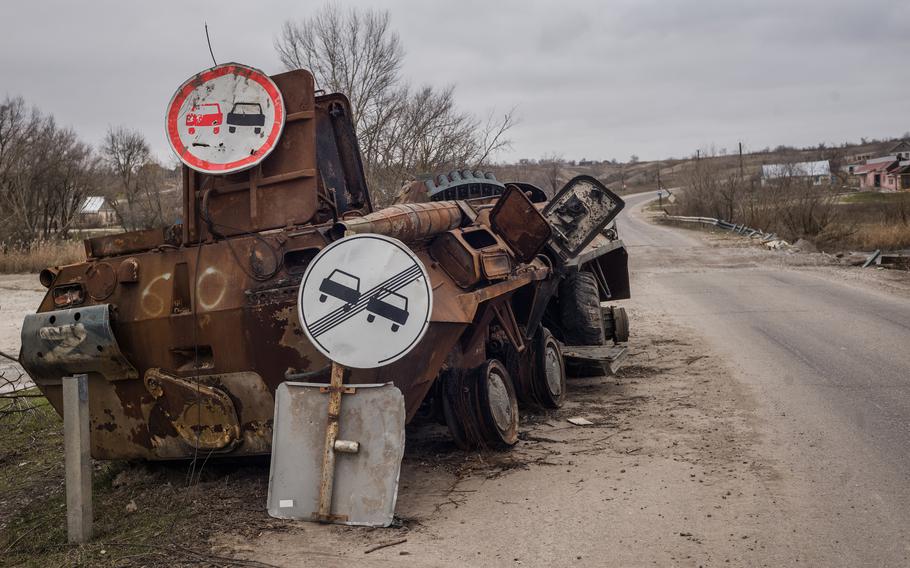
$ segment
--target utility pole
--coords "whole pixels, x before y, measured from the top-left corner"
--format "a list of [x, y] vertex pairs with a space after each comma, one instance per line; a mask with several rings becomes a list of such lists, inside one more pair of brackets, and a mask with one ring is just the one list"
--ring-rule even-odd
[[742, 149], [742, 143], [740, 140], [739, 145], [739, 160], [740, 178], [743, 179], [744, 177], [743, 156]]
[[696, 158], [697, 162], [700, 158], [700, 149], [697, 149]]

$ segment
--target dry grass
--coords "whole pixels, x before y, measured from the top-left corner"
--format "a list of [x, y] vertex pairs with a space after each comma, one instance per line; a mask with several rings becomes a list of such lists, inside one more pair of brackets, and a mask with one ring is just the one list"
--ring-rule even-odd
[[861, 250], [868, 251], [879, 249], [886, 250], [910, 249], [910, 226], [899, 223], [867, 223], [856, 226], [856, 230], [850, 237], [850, 241], [855, 244], [854, 248]]
[[65, 240], [47, 240], [45, 241], [37, 241], [28, 246], [23, 246], [16, 243], [0, 243], [0, 273], [14, 273], [37, 272], [45, 268], [53, 266], [60, 266], [85, 261], [85, 251], [81, 242]]

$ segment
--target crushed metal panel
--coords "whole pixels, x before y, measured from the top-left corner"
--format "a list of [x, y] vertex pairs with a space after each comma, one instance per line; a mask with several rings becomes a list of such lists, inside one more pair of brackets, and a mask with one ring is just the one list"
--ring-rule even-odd
[[622, 345], [572, 346], [562, 345], [562, 354], [568, 360], [575, 360], [585, 362], [590, 362], [592, 361], [606, 363], [609, 374], [615, 374], [622, 365], [627, 354], [627, 347]]
[[517, 187], [510, 184], [505, 192], [494, 207], [490, 215], [490, 224], [493, 231], [503, 238], [513, 251], [520, 262], [527, 262], [534, 258], [551, 235], [552, 231], [546, 220], [534, 206], [528, 197]]
[[[405, 405], [401, 391], [392, 384], [344, 385], [357, 390], [352, 394], [345, 394], [341, 405], [339, 441], [352, 441], [360, 444], [357, 453], [338, 452], [335, 464], [333, 500], [331, 513], [344, 525], [389, 526], [393, 520], [405, 440]], [[284, 382], [276, 390], [273, 442], [267, 508], [270, 515], [277, 518], [315, 520], [318, 509], [322, 459], [328, 415], [328, 394], [325, 384]]]
[[99, 373], [109, 381], [138, 378], [138, 372], [122, 353], [111, 326], [109, 303], [26, 315], [21, 333], [22, 345], [20, 362], [36, 384], [59, 381], [62, 376], [83, 373]]
[[563, 260], [568, 260], [578, 255], [584, 248], [624, 207], [624, 201], [605, 187], [601, 182], [590, 176], [573, 177], [545, 208], [543, 214], [553, 230], [553, 236], [550, 241], [551, 246]]

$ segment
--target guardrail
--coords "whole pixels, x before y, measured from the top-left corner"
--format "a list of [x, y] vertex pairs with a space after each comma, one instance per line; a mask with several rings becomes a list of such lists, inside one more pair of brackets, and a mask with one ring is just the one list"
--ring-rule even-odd
[[736, 224], [720, 219], [704, 217], [695, 217], [666, 215], [664, 219], [674, 222], [691, 223], [718, 227], [751, 238], [756, 237], [760, 237], [763, 243], [777, 239], [780, 240], [775, 233], [765, 232], [759, 229], [752, 228], [745, 225]]
[[[771, 248], [786, 248], [791, 244], [780, 238], [775, 234], [714, 218], [702, 217], [674, 216], [665, 213], [664, 219], [673, 222], [700, 224], [717, 227], [751, 238], [758, 237]], [[900, 268], [910, 269], [910, 251], [898, 251], [890, 253], [884, 253], [880, 250], [875, 250], [862, 264], [863, 268], [882, 265], [887, 265]]]

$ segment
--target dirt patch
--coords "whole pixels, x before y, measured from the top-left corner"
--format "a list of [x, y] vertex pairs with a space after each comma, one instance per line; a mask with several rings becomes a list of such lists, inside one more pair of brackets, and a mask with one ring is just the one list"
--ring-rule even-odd
[[[309, 560], [325, 566], [393, 564], [406, 555], [409, 566], [591, 565], [609, 557], [614, 564], [723, 563], [748, 564], [762, 546], [744, 518], [760, 518], [772, 501], [765, 486], [776, 478], [773, 468], [750, 450], [754, 440], [748, 400], [712, 355], [689, 346], [687, 329], [655, 319], [642, 307], [633, 310], [634, 334], [628, 365], [615, 376], [570, 381], [570, 401], [558, 411], [523, 412], [519, 446], [508, 452], [461, 452], [454, 447], [443, 427], [429, 423], [409, 429], [398, 508], [400, 523], [390, 529], [369, 529], [274, 521], [275, 526], [253, 539], [226, 531], [211, 540], [216, 553], [291, 567]], [[574, 426], [566, 419], [578, 416], [590, 420], [591, 426]], [[376, 545], [404, 540], [396, 545], [366, 553]]]
[[[0, 274], [0, 351], [14, 357], [19, 357], [21, 325], [27, 313], [34, 313], [43, 298], [45, 290], [38, 281], [37, 274]], [[0, 356], [0, 371], [8, 380], [19, 376], [21, 372], [21, 367]], [[5, 390], [0, 384], [0, 392]]]
[[[444, 427], [434, 423], [409, 426], [395, 526], [386, 530], [272, 520], [265, 511], [268, 477], [268, 460], [233, 462], [200, 459], [197, 463], [157, 464], [104, 463], [96, 465], [97, 540], [84, 548], [66, 546], [58, 423], [34, 435], [43, 436], [45, 460], [20, 477], [15, 472], [27, 442], [0, 460], [5, 475], [29, 481], [4, 492], [4, 510], [12, 511], [0, 523], [0, 546], [14, 565], [84, 564], [118, 566], [231, 565], [231, 559], [277, 566], [395, 565], [405, 558], [412, 566], [596, 565], [608, 557], [615, 564], [758, 564], [770, 557], [763, 547], [777, 536], [760, 522], [776, 506], [773, 485], [779, 477], [770, 461], [755, 454], [751, 403], [714, 354], [705, 350], [689, 330], [669, 321], [644, 300], [631, 302], [633, 337], [626, 366], [615, 376], [570, 381], [568, 404], [556, 411], [523, 411], [519, 446], [508, 452], [462, 452], [455, 447]], [[582, 416], [593, 424], [577, 427], [567, 420]], [[369, 551], [377, 546], [404, 540], [392, 546]]]

